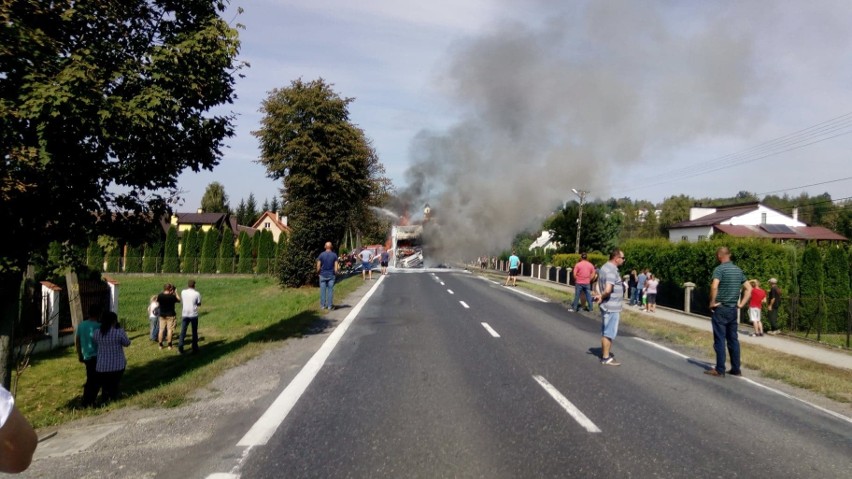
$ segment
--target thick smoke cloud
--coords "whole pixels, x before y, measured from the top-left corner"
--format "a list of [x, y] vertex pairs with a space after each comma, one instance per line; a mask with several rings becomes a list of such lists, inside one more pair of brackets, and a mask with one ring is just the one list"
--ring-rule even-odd
[[621, 196], [612, 189], [624, 164], [642, 162], [654, 169], [656, 155], [702, 136], [735, 132], [762, 115], [749, 100], [760, 78], [753, 69], [754, 51], [750, 29], [740, 26], [735, 12], [708, 14], [671, 9], [671, 2], [591, 1], [587, 5], [558, 8], [557, 2], [547, 2], [547, 14], [503, 22], [485, 36], [461, 42], [450, 53], [442, 82], [453, 105], [461, 111], [461, 121], [446, 131], [422, 131], [411, 148], [412, 164], [407, 173], [408, 190], [404, 192], [412, 204], [432, 204], [443, 251], [431, 251], [441, 259], [452, 260], [505, 250], [517, 232], [538, 226], [546, 215], [565, 202], [574, 199], [571, 188], [590, 190], [595, 197]]

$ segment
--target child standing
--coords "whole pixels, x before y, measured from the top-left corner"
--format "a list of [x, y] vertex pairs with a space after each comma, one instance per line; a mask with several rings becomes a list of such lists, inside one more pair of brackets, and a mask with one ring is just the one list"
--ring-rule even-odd
[[766, 301], [766, 292], [760, 288], [760, 284], [758, 280], [754, 279], [750, 281], [752, 287], [752, 291], [749, 303], [749, 317], [755, 331], [749, 336], [762, 336], [764, 335], [761, 318], [761, 312], [762, 306]]
[[148, 311], [150, 338], [151, 341], [157, 341], [159, 330], [159, 304], [157, 300], [157, 294], [151, 297], [148, 308], [147, 312]]

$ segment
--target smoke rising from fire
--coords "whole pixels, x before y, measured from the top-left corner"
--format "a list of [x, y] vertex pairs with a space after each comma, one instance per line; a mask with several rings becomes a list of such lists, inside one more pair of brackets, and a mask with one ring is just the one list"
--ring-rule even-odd
[[641, 162], [654, 169], [656, 159], [678, 146], [706, 135], [731, 134], [760, 119], [762, 112], [751, 99], [760, 79], [754, 64], [753, 34], [736, 11], [720, 12], [700, 6], [685, 8], [676, 2], [624, 0], [558, 6], [559, 2], [541, 2], [542, 15], [525, 14], [525, 18], [502, 22], [488, 34], [459, 43], [452, 50], [440, 81], [461, 119], [446, 131], [421, 131], [411, 146], [412, 163], [405, 176], [410, 186], [402, 194], [413, 204], [431, 203], [442, 250], [430, 252], [448, 261], [506, 250], [517, 232], [539, 227], [544, 217], [567, 201], [575, 199], [571, 188], [589, 190], [594, 197], [624, 196], [611, 189], [623, 164]]

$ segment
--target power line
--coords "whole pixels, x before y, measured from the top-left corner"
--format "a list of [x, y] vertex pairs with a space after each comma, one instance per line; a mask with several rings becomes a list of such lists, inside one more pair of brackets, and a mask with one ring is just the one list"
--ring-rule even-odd
[[674, 170], [669, 170], [665, 173], [647, 178], [634, 187], [620, 188], [619, 191], [632, 191], [701, 175], [752, 162], [779, 154], [795, 150], [844, 135], [852, 133], [852, 112], [837, 117], [757, 145], [739, 152], [722, 156], [709, 161], [702, 166], [689, 166]]
[[848, 180], [852, 179], [852, 177], [843, 178], [832, 180], [806, 185], [777, 190], [761, 193], [756, 193], [757, 196], [759, 196], [781, 192], [784, 192], [792, 190], [799, 189], [827, 184]]

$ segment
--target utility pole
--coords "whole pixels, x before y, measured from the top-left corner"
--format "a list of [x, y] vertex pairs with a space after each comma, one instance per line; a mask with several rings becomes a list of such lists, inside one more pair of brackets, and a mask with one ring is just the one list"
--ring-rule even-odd
[[580, 239], [582, 223], [582, 217], [584, 201], [585, 197], [588, 192], [589, 191], [579, 190], [572, 188], [572, 192], [579, 197], [579, 212], [577, 222], [577, 229], [575, 249], [575, 253], [578, 254], [580, 253]]

